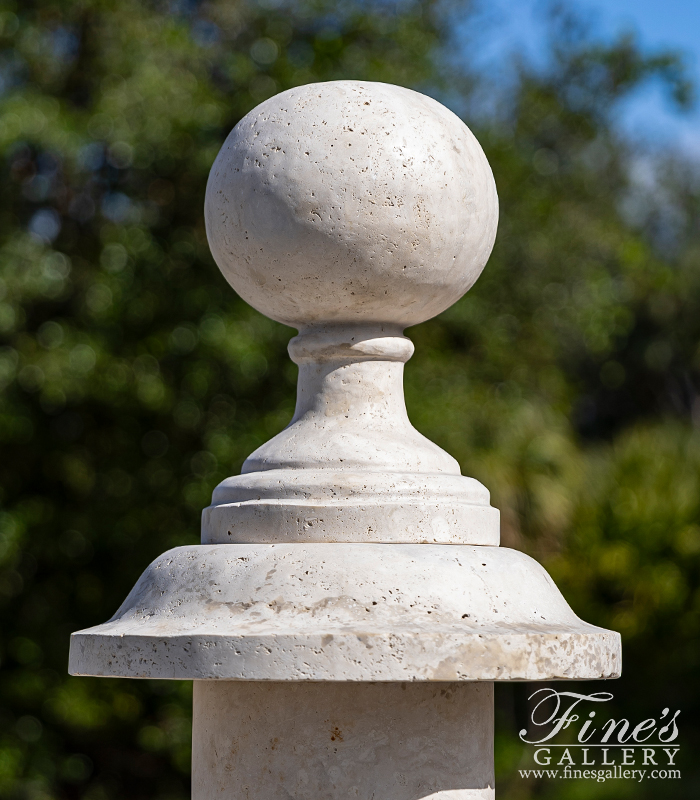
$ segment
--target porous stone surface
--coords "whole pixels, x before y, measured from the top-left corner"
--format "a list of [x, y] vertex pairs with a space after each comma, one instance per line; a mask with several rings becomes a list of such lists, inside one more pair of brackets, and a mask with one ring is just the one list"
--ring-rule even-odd
[[228, 797], [387, 800], [493, 800], [492, 681], [615, 678], [620, 672], [620, 635], [585, 623], [573, 613], [545, 571], [532, 558], [498, 546], [498, 513], [481, 483], [461, 475], [457, 461], [412, 428], [403, 399], [403, 369], [414, 348], [402, 329], [436, 315], [460, 298], [480, 275], [493, 246], [499, 210], [494, 180], [482, 150], [467, 127], [440, 103], [407, 89], [378, 83], [342, 81], [298, 87], [263, 102], [234, 128], [214, 164], [207, 187], [205, 220], [212, 253], [228, 282], [256, 309], [299, 330], [288, 349], [299, 370], [296, 411], [287, 428], [248, 457], [241, 474], [221, 482], [203, 515], [202, 544], [170, 550], [150, 565], [112, 621], [72, 635], [70, 673], [117, 677], [195, 679], [193, 793], [196, 800]]
[[114, 618], [106, 624], [72, 635], [71, 673], [120, 677], [314, 681], [469, 681], [616, 678], [620, 668], [620, 635], [586, 624], [574, 614], [543, 567], [519, 551], [493, 547], [384, 544], [287, 544], [279, 545], [203, 545], [177, 548], [162, 555], [148, 568]]
[[227, 478], [214, 491], [211, 504], [202, 513], [202, 543], [233, 543], [336, 542], [470, 544], [498, 546], [500, 536], [500, 514], [489, 502], [489, 492], [476, 480], [462, 476], [340, 470], [279, 469]]
[[194, 688], [192, 800], [211, 800], [235, 797], [274, 800], [349, 800], [494, 800], [493, 748], [493, 684], [460, 683], [416, 684], [339, 683], [211, 682], [196, 681]]
[[210, 248], [222, 272], [241, 297], [264, 314], [299, 329], [327, 323], [372, 322], [404, 327], [424, 321], [446, 309], [467, 291], [481, 273], [494, 243], [498, 217], [497, 193], [489, 164], [476, 138], [456, 115], [433, 99], [402, 87], [362, 81], [337, 81], [297, 87], [270, 98], [251, 111], [231, 132], [212, 167], [206, 191], [205, 218]]
[[290, 468], [384, 471], [411, 473], [460, 475], [460, 468], [455, 459], [416, 430], [409, 421], [403, 395], [404, 362], [413, 352], [413, 342], [398, 333], [394, 336], [363, 326], [318, 331], [293, 338], [288, 348], [292, 357], [299, 365], [297, 400], [294, 417], [288, 428], [260, 447], [243, 463], [243, 473]]
[[403, 370], [414, 349], [402, 328], [428, 319], [451, 305], [471, 287], [483, 268], [493, 246], [498, 218], [497, 194], [491, 170], [479, 144], [462, 121], [437, 101], [407, 89], [373, 82], [339, 81], [298, 87], [268, 99], [242, 119], [228, 137], [210, 172], [205, 207], [207, 233], [213, 254], [224, 276], [246, 301], [270, 317], [298, 328], [301, 334], [290, 341], [289, 353], [299, 368], [296, 410], [288, 427], [247, 457], [241, 475], [229, 478], [217, 488], [202, 521], [202, 542], [421, 542], [499, 545], [499, 513], [489, 505], [488, 492], [472, 479], [462, 477], [456, 459], [415, 430], [408, 417], [403, 396]]

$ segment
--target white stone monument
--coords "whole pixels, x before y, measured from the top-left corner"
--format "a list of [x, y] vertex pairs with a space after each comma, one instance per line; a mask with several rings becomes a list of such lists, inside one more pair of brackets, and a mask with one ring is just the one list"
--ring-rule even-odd
[[221, 482], [203, 515], [202, 544], [175, 548], [151, 563], [115, 616], [105, 624], [72, 635], [71, 674], [194, 680], [193, 798], [257, 800], [395, 800], [493, 798], [493, 681], [612, 678], [620, 672], [620, 636], [578, 619], [543, 568], [523, 553], [499, 547], [499, 516], [484, 485], [461, 475], [457, 461], [412, 428], [403, 401], [402, 370], [414, 348], [402, 329], [433, 317], [458, 300], [474, 283], [488, 259], [496, 234], [498, 207], [494, 178], [481, 148], [469, 129], [439, 102], [407, 89], [378, 83], [343, 81], [297, 87], [261, 103], [233, 129], [211, 170], [205, 208], [208, 238], [217, 264], [233, 288], [257, 310], [300, 331], [288, 347], [299, 373], [296, 413], [287, 428], [247, 458], [241, 474]]

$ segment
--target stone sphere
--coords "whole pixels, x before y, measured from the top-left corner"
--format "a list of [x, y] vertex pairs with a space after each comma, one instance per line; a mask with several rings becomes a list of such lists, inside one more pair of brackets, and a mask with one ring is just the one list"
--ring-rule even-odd
[[457, 301], [477, 280], [492, 250], [498, 221], [498, 200], [492, 172], [479, 143], [464, 123], [440, 103], [417, 92], [387, 84], [358, 81], [337, 81], [300, 86], [269, 98], [246, 115], [230, 133], [211, 170], [206, 191], [205, 218], [210, 248], [223, 275], [244, 300], [267, 316], [301, 330], [318, 324], [377, 323], [406, 327], [433, 317]]

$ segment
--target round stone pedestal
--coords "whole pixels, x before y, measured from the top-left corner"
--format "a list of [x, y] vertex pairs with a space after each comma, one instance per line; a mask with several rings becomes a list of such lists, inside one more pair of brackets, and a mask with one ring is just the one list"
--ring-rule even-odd
[[400, 683], [195, 681], [194, 694], [192, 800], [350, 800], [494, 800], [493, 746], [493, 683], [404, 682]]

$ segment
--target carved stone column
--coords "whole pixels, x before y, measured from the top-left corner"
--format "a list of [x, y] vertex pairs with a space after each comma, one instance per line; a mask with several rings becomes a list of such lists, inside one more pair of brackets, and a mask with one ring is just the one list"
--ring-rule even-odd
[[498, 212], [495, 183], [483, 151], [465, 124], [435, 100], [405, 89], [378, 83], [342, 81], [300, 87], [270, 98], [248, 114], [231, 132], [210, 173], [205, 211], [210, 247], [225, 278], [246, 301], [268, 316], [299, 330], [288, 349], [299, 370], [297, 407], [289, 426], [248, 458], [240, 475], [221, 482], [203, 513], [202, 544], [172, 549], [151, 564], [110, 622], [72, 635], [70, 672], [77, 675], [194, 679], [193, 798], [417, 800], [424, 798], [493, 798], [493, 680], [607, 679], [620, 674], [620, 636], [577, 619], [541, 565], [519, 552], [499, 547], [499, 519], [484, 485], [460, 474], [458, 462], [411, 427], [403, 401], [403, 366], [414, 350], [402, 331], [443, 311], [468, 291], [483, 269], [495, 240]]

